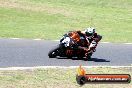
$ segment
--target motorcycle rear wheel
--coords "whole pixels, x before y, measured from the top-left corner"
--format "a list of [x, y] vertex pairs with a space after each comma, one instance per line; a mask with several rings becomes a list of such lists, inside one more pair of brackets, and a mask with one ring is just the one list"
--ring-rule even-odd
[[92, 60], [92, 59], [91, 56], [92, 58], [92, 53], [89, 53], [85, 59], [85, 61]]

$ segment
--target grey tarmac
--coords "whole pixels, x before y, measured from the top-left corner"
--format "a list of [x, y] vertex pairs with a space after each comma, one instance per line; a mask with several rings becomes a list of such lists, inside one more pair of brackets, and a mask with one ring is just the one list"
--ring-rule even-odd
[[59, 44], [59, 41], [38, 40], [26, 39], [2, 39], [1, 37], [0, 42], [0, 68], [13, 67], [27, 67], [46, 66], [77, 66], [81, 65], [86, 66], [131, 66], [132, 62], [132, 44], [128, 44], [112, 43], [99, 43], [96, 51], [93, 55], [92, 58], [93, 59], [89, 61], [85, 61], [80, 59], [78, 60], [79, 59], [55, 58], [49, 58], [48, 56], [48, 52], [58, 44]]

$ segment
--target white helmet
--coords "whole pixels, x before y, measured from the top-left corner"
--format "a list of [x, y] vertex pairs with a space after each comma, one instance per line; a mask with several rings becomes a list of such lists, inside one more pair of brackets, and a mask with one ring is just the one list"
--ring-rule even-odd
[[88, 36], [93, 36], [93, 35], [95, 32], [95, 28], [91, 27], [87, 28], [86, 27], [85, 34]]

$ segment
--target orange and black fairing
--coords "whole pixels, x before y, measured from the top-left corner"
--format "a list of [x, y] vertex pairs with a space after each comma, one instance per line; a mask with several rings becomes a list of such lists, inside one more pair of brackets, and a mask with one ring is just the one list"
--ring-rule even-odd
[[75, 56], [73, 55], [82, 56], [83, 58], [85, 51], [84, 50], [78, 49], [74, 50], [70, 49], [67, 49], [65, 53], [66, 53], [67, 56]]
[[74, 51], [74, 50], [69, 49], [67, 50], [66, 51], [66, 55], [68, 56], [72, 56]]
[[75, 31], [71, 32], [70, 33], [69, 31], [68, 36], [74, 40], [76, 42], [80, 42], [80, 35]]
[[73, 32], [69, 32], [68, 35], [68, 36], [74, 40], [74, 42], [78, 43], [79, 46], [82, 46], [87, 47], [89, 43], [87, 42], [85, 34], [81, 33], [81, 31], [71, 31]]

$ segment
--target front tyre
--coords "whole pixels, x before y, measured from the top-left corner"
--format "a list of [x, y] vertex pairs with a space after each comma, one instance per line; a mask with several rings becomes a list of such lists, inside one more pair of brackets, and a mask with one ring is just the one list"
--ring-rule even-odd
[[58, 55], [59, 49], [61, 47], [57, 46], [54, 48], [55, 49], [50, 50], [48, 54], [49, 58], [54, 58]]
[[55, 58], [56, 56], [55, 52], [51, 52], [53, 51], [49, 52], [48, 56], [50, 57], [48, 58]]

